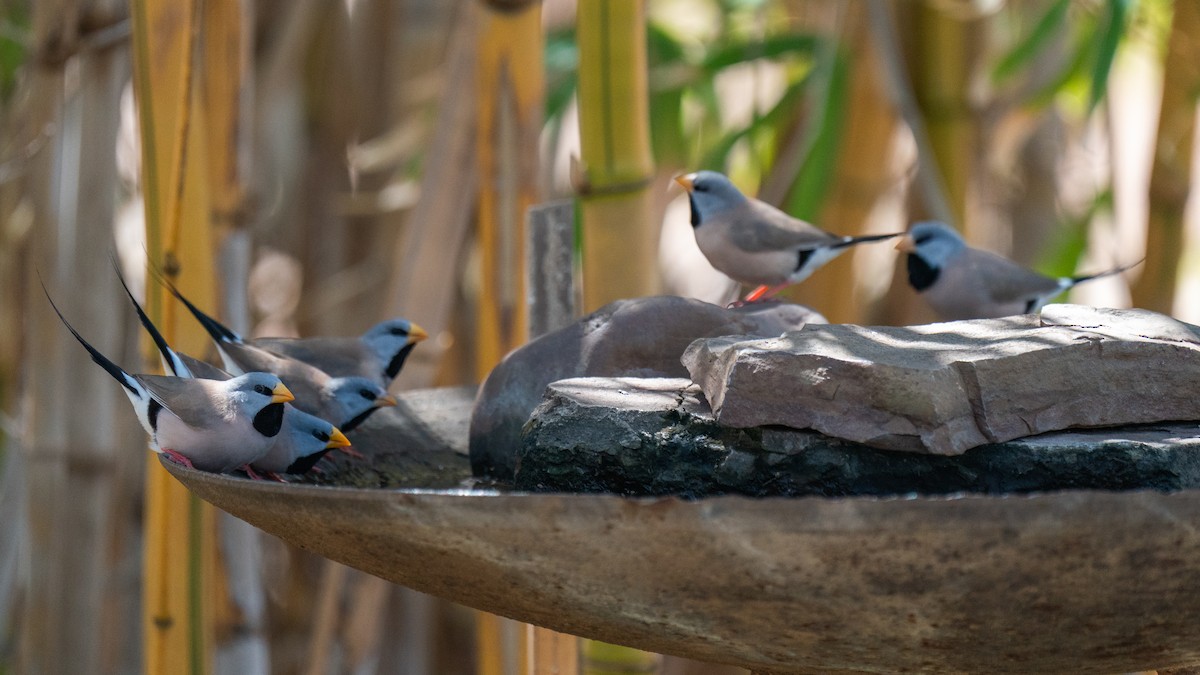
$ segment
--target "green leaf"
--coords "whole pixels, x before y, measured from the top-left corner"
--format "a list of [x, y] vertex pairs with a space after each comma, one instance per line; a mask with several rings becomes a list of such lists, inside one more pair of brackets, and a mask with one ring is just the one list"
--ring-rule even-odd
[[1107, 18], [1100, 39], [1092, 70], [1088, 109], [1089, 115], [1106, 93], [1108, 78], [1116, 53], [1125, 30], [1126, 19], [1135, 0], [1106, 0]]
[[849, 55], [840, 50], [832, 50], [833, 54], [830, 67], [817, 69], [825, 74], [825, 96], [817, 102], [816, 112], [809, 120], [817, 126], [806, 129], [804, 133], [815, 136], [788, 197], [786, 210], [796, 217], [813, 220], [823, 203], [834, 177], [843, 130], [848, 113], [849, 91]]
[[545, 117], [547, 121], [557, 119], [565, 110], [576, 90], [579, 54], [574, 32], [569, 30], [547, 34], [543, 55], [548, 84], [545, 99]]
[[763, 130], [777, 127], [792, 117], [792, 112], [799, 103], [807, 80], [807, 76], [789, 87], [774, 106], [745, 127], [729, 131], [709, 149], [699, 163], [699, 168], [725, 171], [727, 165], [727, 157], [738, 142]]
[[1037, 23], [1027, 37], [1019, 43], [1001, 59], [992, 72], [992, 81], [998, 83], [1008, 79], [1018, 72], [1047, 46], [1049, 40], [1064, 26], [1069, 5], [1069, 0], [1057, 0]]
[[786, 56], [814, 54], [825, 41], [817, 35], [791, 33], [769, 36], [761, 40], [741, 41], [720, 45], [706, 55], [700, 67], [706, 73], [713, 74], [730, 66], [763, 58], [774, 59]]

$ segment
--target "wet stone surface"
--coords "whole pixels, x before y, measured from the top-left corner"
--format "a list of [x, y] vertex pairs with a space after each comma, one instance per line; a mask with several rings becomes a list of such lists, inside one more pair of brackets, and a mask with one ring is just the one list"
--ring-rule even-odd
[[458, 487], [471, 479], [466, 445], [467, 425], [475, 391], [474, 386], [423, 390], [399, 394], [397, 407], [378, 410], [358, 428], [348, 434], [354, 450], [362, 454], [361, 458], [331, 451], [309, 474], [291, 479], [299, 483], [370, 488], [426, 488], [433, 489]]
[[1200, 487], [1200, 424], [1180, 423], [1058, 432], [976, 447], [956, 457], [882, 450], [816, 433], [776, 426], [739, 429], [719, 425], [698, 387], [684, 378], [578, 378], [554, 382], [524, 429], [524, 442], [517, 459], [514, 486], [518, 490], [560, 492], [611, 492], [628, 495], [677, 495], [693, 498], [721, 494], [742, 494], [755, 496], [944, 494], [962, 492], [990, 494], [1039, 492], [1064, 489], [1151, 490], [1168, 491]]

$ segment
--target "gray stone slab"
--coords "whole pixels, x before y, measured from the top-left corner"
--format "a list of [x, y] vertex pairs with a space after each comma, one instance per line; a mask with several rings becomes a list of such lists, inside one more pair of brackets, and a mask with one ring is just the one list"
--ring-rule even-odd
[[1060, 429], [1200, 419], [1200, 397], [1195, 396], [1193, 383], [1200, 381], [1200, 342], [1192, 326], [1146, 310], [1117, 310], [1052, 304], [1042, 314], [905, 327], [873, 327], [850, 325], [810, 325], [778, 338], [753, 340], [736, 337], [704, 339], [692, 344], [682, 358], [693, 380], [700, 385], [722, 425], [742, 428], [777, 425], [808, 429], [884, 449], [952, 455], [977, 446]]
[[692, 498], [731, 493], [756, 496], [949, 494], [961, 492], [1003, 494], [1073, 489], [1133, 490], [1152, 489], [1168, 491], [1200, 487], [1200, 424], [1175, 424], [1053, 433], [978, 447], [956, 457], [883, 450], [810, 432], [777, 426], [743, 429], [719, 425], [696, 385], [685, 379], [577, 378], [552, 383], [525, 430], [525, 442], [518, 459], [514, 487], [527, 491], [608, 492], [630, 495], [678, 495]]

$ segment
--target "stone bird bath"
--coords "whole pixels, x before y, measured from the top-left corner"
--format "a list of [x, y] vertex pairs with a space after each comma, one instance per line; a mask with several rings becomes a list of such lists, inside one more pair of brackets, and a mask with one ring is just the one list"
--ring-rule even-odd
[[[260, 482], [193, 471], [164, 460], [165, 467], [199, 497], [295, 545], [402, 585], [496, 614], [603, 641], [775, 673], [845, 670], [945, 672], [1131, 672], [1200, 662], [1200, 489], [1174, 492], [1081, 490], [1014, 496], [748, 498], [728, 495], [689, 501], [674, 498], [630, 498], [606, 494], [533, 494], [474, 489], [362, 488]], [[399, 412], [376, 423], [378, 447], [359, 446], [372, 462], [383, 449], [412, 456], [437, 456], [436, 465], [464, 478], [469, 391], [408, 393]]]

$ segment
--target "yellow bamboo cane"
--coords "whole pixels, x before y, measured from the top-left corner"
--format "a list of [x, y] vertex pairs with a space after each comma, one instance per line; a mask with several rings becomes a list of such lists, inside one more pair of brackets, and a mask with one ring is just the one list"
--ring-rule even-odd
[[506, 10], [483, 4], [477, 11], [482, 15], [476, 76], [477, 88], [477, 160], [480, 172], [479, 205], [479, 240], [482, 258], [482, 290], [479, 301], [479, 330], [477, 336], [478, 375], [483, 378], [507, 351], [524, 341], [527, 329], [523, 275], [525, 261], [523, 254], [525, 211], [537, 201], [537, 151], [544, 95], [543, 44], [540, 3], [534, 2]]
[[1195, 94], [1200, 83], [1197, 61], [1200, 51], [1196, 36], [1200, 28], [1200, 5], [1190, 2], [1176, 2], [1165, 60], [1162, 97], [1149, 190], [1150, 197], [1145, 262], [1140, 268], [1141, 276], [1131, 290], [1134, 306], [1167, 313], [1173, 312], [1180, 260], [1184, 249], [1184, 214], [1190, 194], [1192, 160], [1195, 132], [1196, 99]]
[[[210, 306], [213, 301], [213, 261], [203, 126], [198, 120], [193, 87], [193, 56], [199, 17], [199, 0], [135, 0], [132, 4], [135, 91], [141, 127], [143, 192], [145, 200], [147, 247], [153, 262], [173, 276], [185, 293]], [[204, 571], [212, 548], [212, 512], [172, 479], [151, 455], [147, 472], [144, 571], [144, 668], [147, 673], [206, 673], [209, 669], [208, 626]], [[176, 316], [157, 284], [147, 285], [147, 307], [169, 341], [181, 350], [199, 353], [207, 340], [198, 327], [176, 324]]]
[[980, 123], [970, 99], [972, 80], [986, 43], [982, 19], [958, 17], [931, 2], [896, 4], [898, 13], [908, 15], [912, 34], [921, 37], [911, 41], [909, 62], [915, 95], [921, 107], [931, 148], [939, 166], [949, 206], [958, 222], [962, 223], [967, 240], [980, 241], [982, 234], [975, 231], [976, 226], [969, 216], [968, 200], [974, 155], [979, 145]]
[[[580, 200], [584, 312], [590, 312], [613, 300], [652, 294], [659, 288], [660, 279], [656, 264], [659, 223], [654, 221], [654, 200], [650, 191], [655, 175], [650, 141], [645, 18], [644, 0], [580, 0], [577, 7], [577, 36], [580, 58], [578, 99], [582, 158], [574, 177]], [[658, 655], [586, 640], [583, 645], [584, 672], [657, 672]]]
[[655, 174], [650, 142], [644, 9], [643, 0], [580, 0], [577, 10], [577, 35], [580, 57], [578, 100], [581, 141], [581, 165], [574, 178], [581, 199], [584, 312], [591, 311], [617, 298], [651, 295], [659, 288], [660, 280], [656, 264], [659, 223], [653, 222], [654, 206], [651, 189]]
[[[476, 66], [477, 110], [476, 158], [480, 176], [478, 230], [482, 267], [476, 340], [477, 377], [483, 378], [504, 354], [527, 339], [528, 325], [524, 281], [525, 211], [537, 202], [537, 151], [544, 97], [543, 40], [540, 2], [480, 3], [475, 9], [479, 16], [480, 34]], [[506, 664], [515, 662], [519, 673], [529, 672], [531, 651], [525, 644], [526, 631], [503, 630], [506, 620], [481, 612], [477, 613], [478, 669], [482, 675], [506, 673]], [[532, 645], [544, 641], [558, 642], [556, 636], [533, 628]], [[576, 639], [567, 637], [554, 653], [569, 652]], [[570, 675], [575, 670], [565, 670], [560, 675]]]

